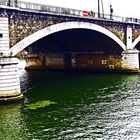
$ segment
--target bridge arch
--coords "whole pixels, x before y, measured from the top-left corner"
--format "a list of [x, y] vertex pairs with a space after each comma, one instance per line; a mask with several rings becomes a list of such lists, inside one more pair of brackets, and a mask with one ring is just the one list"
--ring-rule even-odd
[[57, 32], [69, 29], [77, 29], [75, 28], [82, 29], [88, 29], [100, 32], [100, 33], [104, 34], [112, 39], [121, 46], [124, 51], [126, 49], [125, 45], [118, 37], [108, 30], [103, 27], [100, 26], [92, 23], [82, 22], [77, 22], [73, 21], [75, 22], [66, 22], [60, 23], [53, 25], [50, 26], [40, 30], [30, 35], [19, 42], [12, 47], [11, 46], [10, 51], [12, 55], [13, 56], [14, 56], [21, 51], [33, 43], [42, 38], [46, 36], [54, 33]]
[[140, 41], [140, 34], [134, 41], [132, 44], [132, 45], [133, 50]]

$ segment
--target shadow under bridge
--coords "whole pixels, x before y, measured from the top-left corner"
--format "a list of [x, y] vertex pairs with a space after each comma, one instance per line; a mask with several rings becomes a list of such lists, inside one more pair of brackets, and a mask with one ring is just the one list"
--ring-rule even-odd
[[[44, 65], [48, 68], [78, 68], [103, 69], [108, 67], [112, 64], [107, 64], [107, 62], [110, 59], [117, 57], [116, 59], [120, 59], [121, 61], [121, 54], [123, 50], [114, 40], [107, 36], [103, 34], [96, 31], [85, 29], [67, 29], [69, 30], [60, 31], [49, 35], [37, 41], [31, 45], [27, 48], [26, 47], [26, 51], [28, 51], [28, 59], [32, 60], [31, 56], [37, 56], [37, 55], [41, 56], [45, 56], [45, 63], [43, 58], [43, 65]], [[103, 62], [103, 60], [107, 60], [106, 61]], [[108, 65], [106, 67], [105, 64], [106, 64]]]

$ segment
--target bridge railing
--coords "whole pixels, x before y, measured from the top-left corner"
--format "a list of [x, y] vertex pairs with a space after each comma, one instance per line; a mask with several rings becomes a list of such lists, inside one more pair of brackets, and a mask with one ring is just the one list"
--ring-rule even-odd
[[16, 3], [12, 1], [13, 2], [8, 3], [4, 1], [6, 0], [1, 0], [0, 3], [0, 5], [2, 5], [14, 7], [26, 10], [33, 10], [41, 12], [49, 12], [61, 14], [77, 16], [88, 18], [94, 18], [107, 19], [117, 21], [123, 22], [138, 23], [140, 24], [140, 19], [134, 18], [124, 17], [118, 16], [107, 14], [100, 13], [100, 17], [99, 14], [93, 11], [84, 11], [84, 12], [88, 12], [84, 15], [83, 16], [83, 10], [73, 9], [61, 7], [52, 6], [48, 5], [39, 4], [28, 2], [20, 1], [16, 2]]
[[35, 4], [36, 3], [22, 2], [21, 1], [17, 3], [17, 7], [21, 8], [22, 9], [35, 10], [43, 12], [49, 12], [58, 13], [65, 14], [69, 15], [67, 14], [72, 15], [79, 15], [80, 17], [81, 13], [81, 10], [73, 9], [66, 8], [62, 7], [59, 7], [47, 5]]
[[100, 13], [100, 18], [98, 14], [99, 13], [94, 12], [94, 18], [106, 19], [113, 20], [115, 21], [126, 22], [126, 19], [128, 18], [119, 16], [113, 15], [111, 16], [110, 14], [106, 14]]
[[3, 0], [4, 1], [0, 1], [0, 5], [7, 5], [7, 3]]

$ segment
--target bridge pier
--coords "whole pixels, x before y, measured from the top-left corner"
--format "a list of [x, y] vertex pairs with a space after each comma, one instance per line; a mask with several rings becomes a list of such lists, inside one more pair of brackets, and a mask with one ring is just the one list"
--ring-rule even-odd
[[4, 103], [6, 102], [13, 101], [11, 102], [16, 101], [23, 98], [23, 94], [22, 96], [20, 89], [20, 85], [18, 69], [18, 60], [17, 58], [3, 57], [4, 58], [0, 58], [0, 102]]
[[9, 25], [8, 18], [6, 17], [0, 17], [0, 103], [3, 103], [11, 101], [16, 101], [24, 97], [23, 96], [21, 93], [20, 88], [19, 74], [18, 69], [18, 59], [13, 57], [10, 57], [9, 44]]
[[139, 70], [139, 51], [137, 50], [131, 49], [129, 49], [122, 52], [122, 69], [130, 71], [128, 70], [133, 71], [134, 71], [138, 72]]
[[125, 49], [122, 53], [122, 69], [124, 69], [132, 71], [139, 71], [139, 51], [135, 49], [133, 49], [132, 44], [132, 26], [128, 25], [126, 31], [126, 51]]

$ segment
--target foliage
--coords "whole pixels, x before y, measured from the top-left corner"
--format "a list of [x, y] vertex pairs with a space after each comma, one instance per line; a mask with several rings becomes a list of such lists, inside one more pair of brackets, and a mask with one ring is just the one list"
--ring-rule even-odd
[[38, 101], [34, 103], [28, 104], [25, 105], [26, 109], [28, 109], [35, 110], [39, 108], [43, 108], [47, 106], [49, 106], [53, 104], [57, 104], [56, 103], [49, 100], [45, 101]]

